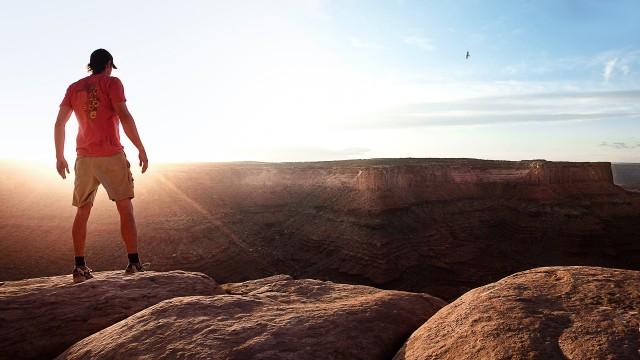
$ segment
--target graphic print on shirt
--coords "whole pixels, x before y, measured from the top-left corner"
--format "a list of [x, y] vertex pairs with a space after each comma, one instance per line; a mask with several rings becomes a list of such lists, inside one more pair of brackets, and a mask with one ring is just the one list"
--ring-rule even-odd
[[84, 90], [77, 93], [77, 97], [76, 104], [78, 111], [77, 112], [82, 118], [85, 121], [93, 120], [97, 117], [98, 107], [100, 103], [100, 99], [98, 96], [98, 91], [97, 84], [93, 84], [87, 83]]
[[87, 101], [87, 110], [88, 118], [92, 120], [96, 118], [97, 114], [98, 107], [100, 103], [100, 98], [99, 100], [98, 93], [97, 84], [95, 83], [89, 85], [88, 93], [89, 95]]

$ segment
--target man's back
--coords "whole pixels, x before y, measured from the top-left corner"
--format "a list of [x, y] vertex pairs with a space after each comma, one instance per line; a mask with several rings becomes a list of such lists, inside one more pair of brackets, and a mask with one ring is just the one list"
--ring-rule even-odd
[[120, 122], [112, 104], [126, 101], [123, 86], [119, 79], [105, 74], [96, 74], [84, 78], [70, 85], [61, 104], [72, 108], [78, 120], [79, 128], [77, 139], [77, 154], [83, 156], [110, 156], [123, 151], [123, 147], [120, 142], [119, 129]]

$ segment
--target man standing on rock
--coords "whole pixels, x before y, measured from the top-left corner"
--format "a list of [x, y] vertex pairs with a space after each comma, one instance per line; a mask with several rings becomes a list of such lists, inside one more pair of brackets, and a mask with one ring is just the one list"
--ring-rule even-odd
[[73, 112], [79, 124], [76, 142], [77, 156], [74, 169], [75, 177], [73, 199], [72, 205], [78, 207], [72, 229], [75, 258], [75, 266], [72, 272], [74, 282], [81, 282], [93, 277], [84, 260], [87, 223], [99, 184], [103, 185], [110, 199], [115, 202], [120, 217], [121, 233], [128, 255], [128, 264], [124, 274], [131, 274], [144, 271], [139, 259], [137, 247], [137, 229], [131, 200], [134, 196], [133, 178], [120, 139], [119, 126], [121, 122], [126, 135], [139, 151], [139, 162], [143, 173], [147, 170], [148, 160], [145, 149], [140, 139], [135, 122], [126, 105], [123, 85], [119, 79], [111, 76], [112, 70], [118, 68], [114, 65], [112, 56], [107, 50], [99, 49], [92, 53], [87, 68], [92, 74], [70, 85], [67, 90], [58, 113], [54, 131], [56, 154], [56, 169], [64, 180], [70, 169], [64, 155], [65, 127]]

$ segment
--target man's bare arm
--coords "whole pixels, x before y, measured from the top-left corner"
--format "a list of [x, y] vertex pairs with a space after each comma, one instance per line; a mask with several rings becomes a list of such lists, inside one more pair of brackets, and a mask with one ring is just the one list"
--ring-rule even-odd
[[113, 106], [116, 112], [119, 117], [124, 131], [126, 135], [137, 148], [139, 152], [139, 164], [142, 168], [142, 173], [146, 172], [148, 165], [148, 160], [145, 148], [144, 147], [139, 136], [135, 122], [127, 107], [125, 102], [119, 102], [117, 103], [113, 103]]
[[66, 179], [66, 173], [69, 173], [69, 167], [64, 155], [65, 133], [65, 128], [66, 124], [70, 118], [73, 111], [71, 107], [67, 106], [61, 106], [59, 110], [54, 128], [54, 138], [56, 153], [56, 168], [58, 172], [63, 179]]

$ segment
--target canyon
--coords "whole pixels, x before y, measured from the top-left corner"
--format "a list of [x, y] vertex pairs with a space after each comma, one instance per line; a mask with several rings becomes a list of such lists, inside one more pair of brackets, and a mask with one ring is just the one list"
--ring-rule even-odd
[[[205, 273], [220, 283], [241, 282], [285, 273], [289, 276], [372, 286], [382, 289], [427, 293], [450, 302], [470, 290], [520, 271], [546, 266], [577, 265], [639, 270], [640, 266], [640, 193], [634, 192], [632, 183], [623, 188], [615, 184], [611, 163], [575, 163], [538, 160], [520, 161], [500, 161], [469, 159], [372, 159], [305, 163], [223, 163], [155, 164], [142, 176], [133, 168], [136, 188], [135, 208], [137, 213], [141, 257], [155, 271], [185, 270]], [[2, 165], [0, 199], [5, 205], [0, 213], [1, 281], [69, 274], [73, 258], [70, 235], [74, 209], [70, 204], [73, 179], [55, 179], [55, 170], [8, 163]], [[90, 221], [86, 255], [89, 266], [98, 271], [125, 269], [126, 255], [119, 234], [118, 215], [101, 188]]]

